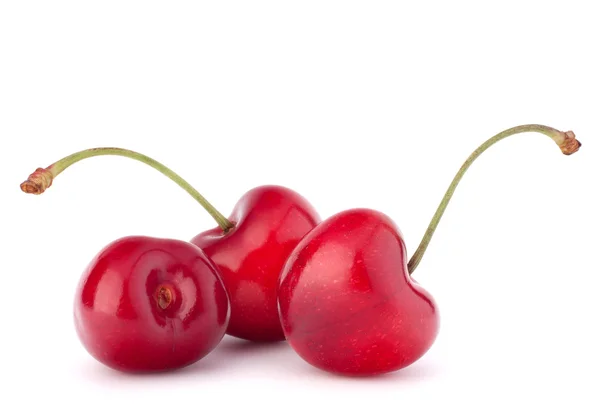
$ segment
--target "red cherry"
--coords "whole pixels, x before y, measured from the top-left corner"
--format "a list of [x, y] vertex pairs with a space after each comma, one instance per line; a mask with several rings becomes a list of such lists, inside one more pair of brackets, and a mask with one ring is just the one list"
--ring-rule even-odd
[[253, 189], [243, 195], [236, 205], [229, 219], [235, 226], [224, 233], [222, 229], [216, 228], [197, 235], [191, 242], [204, 250], [218, 268], [231, 300], [231, 317], [227, 331], [228, 334], [241, 338], [258, 341], [275, 341], [285, 339], [279, 319], [277, 303], [277, 289], [280, 272], [288, 256], [304, 235], [317, 225], [319, 217], [311, 205], [299, 194], [287, 188], [276, 186], [262, 186]]
[[199, 248], [184, 241], [136, 236], [123, 238], [108, 245], [95, 257], [83, 274], [77, 290], [74, 312], [77, 333], [88, 352], [100, 362], [114, 369], [129, 372], [163, 371], [187, 366], [206, 356], [223, 338], [228, 323], [229, 311], [228, 297], [215, 267]]
[[395, 224], [384, 214], [372, 210], [356, 209], [342, 212], [326, 220], [304, 237], [291, 254], [282, 271], [278, 294], [280, 314], [286, 339], [297, 353], [308, 362], [326, 371], [350, 375], [375, 375], [401, 369], [416, 361], [431, 347], [437, 335], [439, 323], [438, 312], [433, 298], [410, 277], [418, 265], [459, 182], [472, 163], [487, 149], [508, 136], [526, 132], [539, 132], [551, 138], [566, 156], [575, 153], [581, 145], [572, 131], [564, 132], [542, 125], [524, 125], [508, 129], [492, 137], [475, 150], [459, 170], [445, 194], [420, 244], [411, 259], [407, 262], [405, 244]]
[[400, 233], [392, 221], [382, 213], [364, 209], [344, 211], [327, 219], [305, 237], [291, 255], [283, 270], [279, 295], [282, 323], [286, 338], [295, 351], [310, 364], [330, 372], [352, 375], [372, 375], [398, 370], [416, 361], [431, 347], [437, 335], [439, 319], [436, 305], [432, 297], [411, 279], [408, 273], [405, 244]]

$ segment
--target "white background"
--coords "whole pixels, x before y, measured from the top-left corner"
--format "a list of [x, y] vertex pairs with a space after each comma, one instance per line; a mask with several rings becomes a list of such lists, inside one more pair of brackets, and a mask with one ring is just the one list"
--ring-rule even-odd
[[[568, 1], [437, 2], [325, 1], [164, 2], [150, 1], [19, 1], [0, 2], [0, 229], [1, 285], [0, 372], [3, 409], [44, 409], [48, 407], [113, 410], [126, 409], [409, 409], [542, 409], [551, 404], [572, 409], [598, 409], [599, 325], [598, 211], [600, 75], [600, 24], [592, 2]], [[567, 158], [543, 135], [526, 134], [501, 142], [479, 159], [462, 182], [415, 277], [437, 298], [443, 319], [439, 338], [427, 355], [406, 370], [375, 379], [347, 379], [328, 375], [306, 365], [286, 344], [256, 346], [228, 338], [204, 360], [178, 373], [145, 377], [124, 375], [104, 368], [85, 353], [74, 332], [71, 312], [75, 286], [85, 265], [105, 244], [123, 235], [138, 234], [186, 239], [216, 224], [185, 192], [153, 170], [129, 159], [102, 157], [80, 163], [62, 174], [47, 193], [38, 197], [23, 195], [17, 187], [37, 166], [45, 166], [74, 151], [96, 146], [118, 146], [140, 151], [167, 164], [191, 182], [227, 216], [244, 191], [261, 184], [283, 184], [308, 197], [324, 218], [350, 207], [371, 207], [387, 213], [400, 225], [411, 254], [452, 177], [466, 156], [487, 138], [503, 129], [525, 123], [540, 123], [575, 132], [584, 145], [579, 153]]]

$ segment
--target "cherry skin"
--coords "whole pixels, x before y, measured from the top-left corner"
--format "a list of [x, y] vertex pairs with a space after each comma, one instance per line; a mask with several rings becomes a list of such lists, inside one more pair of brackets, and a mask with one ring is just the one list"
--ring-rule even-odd
[[231, 301], [231, 317], [227, 331], [230, 335], [253, 341], [278, 341], [284, 339], [278, 313], [277, 298], [278, 279], [282, 268], [289, 254], [305, 235], [318, 224], [320, 218], [308, 201], [292, 190], [278, 186], [259, 186], [245, 193], [235, 206], [229, 220], [235, 225], [225, 233], [219, 227], [202, 233], [192, 239], [192, 243], [200, 247], [218, 268]]
[[435, 301], [426, 291], [412, 280], [408, 273], [405, 243], [396, 225], [383, 213], [366, 209], [352, 209], [332, 216], [306, 235], [291, 254], [282, 272], [279, 293], [280, 314], [286, 338], [294, 350], [307, 362], [325, 371], [352, 376], [365, 376], [385, 373], [401, 369], [413, 363], [426, 353], [436, 338], [439, 326], [439, 316]]
[[127, 372], [143, 372], [164, 371], [183, 367], [192, 364], [208, 354], [223, 338], [229, 318], [229, 306], [228, 297], [215, 267], [200, 249], [190, 243], [177, 240], [133, 236], [116, 240], [103, 249], [93, 260], [85, 270], [78, 286], [74, 307], [74, 315], [77, 333], [86, 350], [100, 362], [111, 368]]

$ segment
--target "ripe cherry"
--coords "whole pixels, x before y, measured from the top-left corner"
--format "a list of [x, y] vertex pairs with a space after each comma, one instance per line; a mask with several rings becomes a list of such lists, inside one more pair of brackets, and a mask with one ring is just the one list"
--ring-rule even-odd
[[213, 264], [200, 249], [184, 241], [143, 237], [124, 237], [110, 244], [97, 255], [83, 273], [76, 293], [74, 315], [77, 333], [86, 350], [100, 362], [114, 369], [129, 372], [145, 372], [170, 370], [190, 365], [207, 355], [224, 337], [229, 315], [229, 306], [227, 294]]
[[277, 298], [277, 287], [281, 270], [288, 256], [304, 235], [317, 225], [319, 217], [310, 204], [302, 197], [293, 191], [283, 187], [273, 186], [261, 186], [248, 191], [236, 205], [230, 217], [233, 227], [225, 232], [219, 227], [197, 235], [192, 241], [206, 253], [218, 267], [231, 300], [232, 312], [227, 333], [240, 338], [257, 341], [275, 341], [284, 339], [278, 313]]
[[200, 193], [173, 171], [150, 157], [128, 150], [117, 148], [95, 148], [72, 154], [45, 168], [38, 168], [20, 187], [27, 193], [40, 194], [50, 187], [55, 177], [72, 165], [86, 158], [105, 155], [115, 155], [135, 159], [153, 167], [178, 184], [202, 205], [220, 226], [195, 236], [192, 242], [203, 249], [216, 265], [229, 294], [231, 306], [231, 317], [227, 333], [234, 336], [255, 341], [276, 341], [285, 339], [278, 316], [277, 295], [278, 278], [287, 257], [303, 236], [316, 226], [320, 219], [313, 207], [298, 193], [280, 186], [263, 186], [252, 189], [240, 198], [229, 220], [213, 207]]
[[419, 247], [408, 263], [404, 241], [394, 223], [384, 214], [372, 210], [358, 209], [345, 211], [328, 218], [303, 238], [290, 256], [282, 272], [279, 293], [280, 314], [286, 338], [294, 350], [307, 362], [326, 371], [348, 375], [374, 375], [398, 370], [413, 363], [428, 351], [436, 338], [439, 323], [438, 310], [432, 297], [410, 277], [418, 265], [445, 210], [462, 176], [478, 156], [495, 143], [511, 135], [524, 132], [540, 132], [552, 138], [566, 155], [576, 152], [581, 147], [571, 131], [566, 133], [541, 125], [526, 125], [509, 129], [493, 137], [477, 149], [466, 161], [452, 182], [432, 220]]
[[294, 251], [285, 267], [279, 295], [283, 325], [288, 341], [300, 356], [317, 367], [343, 374], [368, 375], [396, 370], [411, 364], [424, 354], [434, 342], [438, 329], [438, 310], [432, 297], [408, 276], [404, 241], [393, 222], [383, 214], [370, 210], [357, 209], [343, 212], [329, 218], [308, 234]]

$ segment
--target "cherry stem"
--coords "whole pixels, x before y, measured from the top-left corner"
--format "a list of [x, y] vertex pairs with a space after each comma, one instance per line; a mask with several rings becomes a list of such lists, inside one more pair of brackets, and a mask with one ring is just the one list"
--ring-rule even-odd
[[505, 130], [494, 136], [485, 142], [472, 153], [464, 163], [452, 181], [436, 211], [422, 239], [420, 244], [408, 264], [408, 270], [411, 275], [419, 264], [446, 209], [460, 181], [473, 162], [484, 152], [489, 148], [498, 142], [510, 136], [517, 134], [531, 132], [535, 132], [543, 134], [551, 138], [560, 148], [564, 155], [571, 155], [580, 149], [581, 143], [575, 138], [575, 134], [571, 131], [563, 132], [547, 126], [534, 124], [528, 125], [522, 125]]
[[187, 192], [199, 203], [203, 206], [206, 210], [215, 220], [225, 233], [234, 225], [217, 210], [195, 189], [181, 177], [169, 168], [155, 160], [147, 156], [133, 151], [120, 148], [104, 147], [84, 150], [70, 155], [54, 163], [46, 168], [39, 168], [29, 176], [28, 180], [21, 184], [21, 190], [27, 193], [39, 195], [52, 185], [53, 179], [73, 164], [85, 159], [98, 156], [111, 155], [126, 157], [137, 160], [150, 166], [157, 170], [172, 180]]

